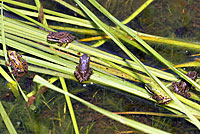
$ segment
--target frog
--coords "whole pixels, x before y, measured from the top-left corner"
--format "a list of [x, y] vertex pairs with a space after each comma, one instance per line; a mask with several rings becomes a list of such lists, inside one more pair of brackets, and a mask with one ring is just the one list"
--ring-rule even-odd
[[[189, 91], [192, 87], [192, 85], [185, 80], [183, 79], [179, 82], [174, 82], [172, 83], [173, 91], [178, 94], [184, 97], [188, 98], [192, 95], [189, 93]], [[193, 80], [197, 80], [196, 79], [198, 75], [199, 74], [195, 71], [188, 71], [187, 76]]]
[[47, 36], [47, 40], [49, 41], [58, 42], [61, 44], [58, 46], [62, 46], [65, 42], [67, 46], [68, 43], [71, 43], [75, 38], [73, 35], [67, 32], [51, 32], [51, 30]]
[[27, 62], [23, 59], [21, 55], [16, 52], [17, 51], [8, 50], [8, 55], [10, 62], [5, 64], [8, 66], [11, 66], [12, 70], [11, 74], [12, 73], [15, 77], [23, 77], [28, 71], [28, 66]]
[[191, 87], [187, 86], [186, 82], [182, 81], [178, 82], [174, 82], [172, 83], [173, 89], [174, 92], [178, 94], [187, 98], [189, 98], [191, 96], [189, 92], [188, 94], [188, 92], [190, 88]]
[[74, 74], [76, 78], [80, 83], [84, 81], [87, 81], [91, 75], [92, 74], [92, 70], [89, 66], [90, 62], [90, 57], [86, 54], [82, 54], [84, 55], [80, 56], [79, 64], [76, 66], [76, 72], [75, 70]]
[[151, 83], [151, 85], [148, 83], [146, 83], [145, 86], [146, 91], [151, 94], [151, 98], [155, 99], [158, 103], [159, 104], [166, 104], [170, 103], [172, 99], [166, 94], [163, 92], [165, 91], [161, 92], [162, 91], [161, 88], [159, 89], [161, 90], [155, 89], [160, 87], [157, 86], [152, 86], [154, 85], [156, 85]]

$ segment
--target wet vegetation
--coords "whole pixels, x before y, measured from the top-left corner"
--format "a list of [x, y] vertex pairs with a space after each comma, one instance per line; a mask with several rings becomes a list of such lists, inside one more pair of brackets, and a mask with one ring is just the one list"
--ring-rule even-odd
[[[1, 118], [0, 133], [50, 133], [54, 134], [59, 133], [67, 134], [80, 133], [112, 134], [145, 133], [198, 133], [200, 128], [199, 122], [200, 112], [200, 101], [199, 94], [200, 88], [199, 81], [199, 77], [192, 79], [187, 73], [194, 70], [198, 73], [200, 64], [198, 59], [200, 34], [200, 9], [198, 0], [191, 0], [187, 1], [181, 0], [170, 1], [166, 0], [142, 0], [138, 1], [130, 0], [125, 1], [111, 0], [98, 1], [92, 0], [85, 1], [73, 0], [67, 2], [56, 0], [49, 4], [49, 2], [36, 0], [31, 3], [4, 0], [1, 4], [1, 28], [0, 71], [2, 75], [0, 82], [0, 104]], [[85, 54], [89, 56], [91, 60], [83, 60], [79, 61], [81, 56]], [[24, 66], [24, 62], [28, 62], [28, 73], [24, 74]], [[14, 50], [17, 54], [6, 53], [8, 50]], [[11, 63], [11, 66], [6, 66], [4, 62]], [[62, 36], [55, 36], [60, 34], [56, 31], [61, 31]], [[173, 83], [176, 83], [176, 89], [174, 89]], [[187, 91], [181, 88], [182, 87], [187, 87]], [[53, 37], [48, 36], [53, 32]], [[74, 72], [79, 76], [74, 77]], [[87, 78], [83, 79], [86, 73]], [[9, 73], [14, 70], [15, 73]]]

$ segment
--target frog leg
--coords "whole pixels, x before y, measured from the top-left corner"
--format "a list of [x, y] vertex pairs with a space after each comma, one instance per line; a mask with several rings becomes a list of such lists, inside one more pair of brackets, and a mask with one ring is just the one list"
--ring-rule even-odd
[[79, 67], [79, 63], [76, 67], [76, 71], [74, 73], [75, 78], [81, 83], [83, 80], [83, 79], [80, 74], [79, 71], [80, 73]]
[[184, 97], [188, 98], [192, 95], [189, 93], [185, 93], [179, 92], [181, 93], [177, 93]]
[[26, 73], [27, 72], [22, 72], [24, 73], [18, 73], [17, 77], [19, 78], [23, 77]]
[[[11, 61], [10, 63], [6, 62], [5, 61], [5, 65], [10, 67], [11, 65]], [[15, 75], [15, 70], [11, 70], [13, 71], [8, 73], [12, 73], [15, 77], [14, 73]]]
[[14, 69], [11, 73], [16, 77], [18, 77], [19, 74], [17, 70]]
[[60, 48], [63, 44], [63, 42], [62, 42], [59, 44]]
[[89, 67], [88, 73], [85, 75], [84, 80], [85, 81], [87, 81], [92, 73], [92, 69], [90, 68]]
[[190, 93], [186, 93], [185, 96], [187, 98], [188, 98], [192, 95]]
[[68, 44], [69, 43], [64, 43], [66, 44], [62, 47], [66, 47]]
[[68, 36], [70, 42], [72, 42], [73, 41], [75, 37], [71, 35], [72, 36]]
[[19, 82], [21, 79], [21, 77], [16, 77], [16, 81]]
[[81, 83], [83, 80], [83, 79], [78, 71], [75, 71], [74, 74], [77, 80]]

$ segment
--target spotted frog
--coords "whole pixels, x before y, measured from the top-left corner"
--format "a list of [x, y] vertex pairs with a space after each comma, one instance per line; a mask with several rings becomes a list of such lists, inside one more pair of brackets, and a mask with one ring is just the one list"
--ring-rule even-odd
[[[169, 104], [167, 103], [171, 102], [171, 98], [163, 91], [162, 90], [160, 87], [154, 85], [157, 85], [152, 83], [151, 82], [151, 86], [150, 84], [145, 84], [145, 88], [147, 91], [148, 92], [152, 95], [151, 98], [155, 99], [158, 103], [159, 104]], [[158, 89], [159, 87], [159, 91]]]
[[49, 32], [48, 37], [47, 35], [47, 40], [55, 42], [59, 42], [61, 47], [63, 44], [64, 43], [66, 43], [66, 46], [69, 42], [70, 43], [76, 38], [74, 36], [69, 33], [65, 32]]
[[8, 55], [10, 62], [11, 63], [6, 63], [6, 65], [11, 66], [12, 70], [12, 74], [17, 77], [22, 77], [26, 74], [28, 70], [28, 66], [26, 61], [23, 59], [22, 60], [22, 56], [14, 51], [8, 50]]
[[77, 80], [81, 83], [83, 81], [87, 81], [92, 73], [92, 69], [89, 67], [90, 59], [87, 54], [85, 54], [81, 56], [79, 62], [79, 63], [76, 67], [76, 72], [75, 70], [74, 74]]
[[[189, 92], [188, 94], [188, 92], [192, 86], [192, 85], [183, 79], [179, 82], [176, 82], [172, 83], [172, 85], [174, 92], [183, 96], [187, 98], [189, 98], [191, 96]], [[198, 74], [196, 71], [189, 71], [187, 74], [187, 76], [193, 80], [195, 80], [197, 78]]]

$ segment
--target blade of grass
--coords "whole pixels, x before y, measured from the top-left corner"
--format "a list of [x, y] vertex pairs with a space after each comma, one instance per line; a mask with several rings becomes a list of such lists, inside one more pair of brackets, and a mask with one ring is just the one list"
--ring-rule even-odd
[[[152, 112], [114, 112], [114, 113], [122, 115], [122, 114], [127, 115], [128, 114], [139, 115], [143, 115], [158, 116], [166, 117], [179, 118], [186, 118], [188, 117], [183, 114], [182, 115], [170, 114], [160, 113]], [[199, 116], [198, 116], [197, 117], [199, 120], [200, 118]]]
[[[74, 128], [76, 134], [79, 134], [79, 131], [75, 116], [75, 115], [72, 105], [70, 98], [68, 95], [65, 95], [65, 96], [67, 103], [70, 114]], [[63, 77], [59, 77], [62, 87], [64, 91], [69, 93], [67, 87], [67, 86]]]
[[113, 67], [117, 69], [123, 71], [121, 72], [126, 72], [124, 73], [128, 74], [134, 78], [144, 83], [150, 83], [150, 80], [145, 80], [148, 78], [145, 79], [143, 78], [137, 74], [133, 74], [133, 72], [127, 69], [121, 67], [111, 62], [108, 61], [104, 61], [109, 64]]
[[[20, 96], [17, 84], [4, 70], [0, 65], [0, 72], [3, 77], [7, 80], [9, 84], [8, 85], [11, 89], [15, 97], [18, 98]], [[5, 63], [5, 62], [6, 61], [2, 62]]]
[[141, 39], [148, 41], [150, 41], [156, 43], [160, 43], [162, 45], [170, 45], [171, 48], [172, 46], [172, 45], [180, 48], [187, 49], [195, 51], [199, 51], [200, 49], [200, 45], [199, 45], [200, 43], [198, 42], [191, 42], [185, 41], [178, 39], [174, 39], [163, 37], [151, 35], [138, 32], [131, 29], [134, 33], [138, 35]]
[[38, 14], [38, 18], [43, 20], [40, 20], [42, 24], [46, 25], [48, 28], [48, 25], [43, 11], [43, 7], [41, 3], [40, 4], [40, 0], [35, 0], [35, 3], [37, 8]]
[[[38, 86], [38, 89], [40, 89], [39, 91], [37, 91], [37, 89], [32, 90], [30, 93], [27, 94], [27, 97], [30, 97], [37, 93], [37, 92], [39, 92], [39, 94], [42, 94], [45, 93], [42, 91], [40, 92], [41, 88], [44, 86], [41, 84]], [[58, 80], [58, 77], [51, 77], [50, 79], [48, 79], [49, 83], [51, 83], [51, 84], [55, 82]], [[50, 106], [47, 104], [46, 105], [50, 109], [51, 109]]]
[[128, 23], [132, 20], [140, 13], [150, 4], [155, 0], [147, 0], [144, 4], [137, 9], [133, 14], [123, 21], [122, 22], [123, 24], [127, 24]]
[[11, 121], [4, 108], [0, 100], [0, 112], [3, 120], [10, 134], [17, 134], [17, 133]]

